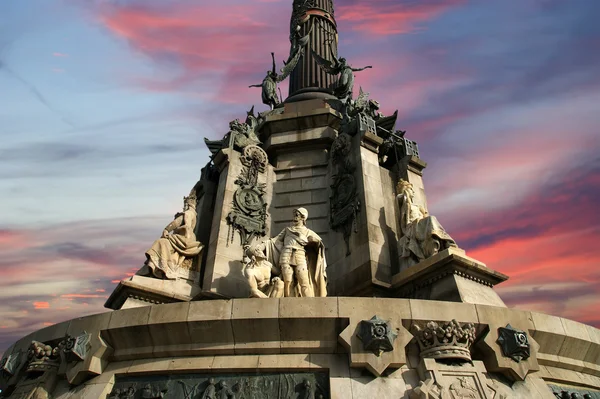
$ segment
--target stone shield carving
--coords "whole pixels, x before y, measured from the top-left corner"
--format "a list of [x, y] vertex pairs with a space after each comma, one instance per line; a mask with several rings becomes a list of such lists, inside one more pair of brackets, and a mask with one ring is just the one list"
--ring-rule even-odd
[[509, 323], [507, 326], [498, 328], [499, 337], [497, 341], [501, 346], [504, 356], [509, 357], [518, 363], [529, 358], [530, 356], [530, 344], [526, 332], [513, 328]]
[[389, 321], [382, 320], [376, 315], [369, 320], [363, 320], [360, 324], [360, 330], [358, 336], [363, 343], [365, 351], [366, 350], [372, 351], [378, 358], [384, 352], [391, 352], [394, 348], [393, 344], [398, 335], [398, 334], [392, 327]]
[[255, 236], [264, 236], [266, 232], [267, 204], [264, 199], [266, 185], [258, 182], [259, 175], [265, 172], [268, 161], [267, 154], [259, 147], [255, 145], [246, 146], [240, 161], [245, 166], [235, 182], [238, 187], [235, 192], [233, 198], [233, 208], [227, 216], [227, 220], [230, 226], [230, 241], [233, 241], [235, 231], [238, 231], [242, 245], [248, 245]]

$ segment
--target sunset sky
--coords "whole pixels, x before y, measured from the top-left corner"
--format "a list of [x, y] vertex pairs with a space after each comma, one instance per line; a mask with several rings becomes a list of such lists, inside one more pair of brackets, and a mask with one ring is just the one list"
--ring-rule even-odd
[[[49, 324], [84, 315], [106, 311], [102, 305], [118, 281], [135, 272], [144, 262], [144, 253], [181, 205], [209, 158], [202, 137], [219, 138], [226, 134], [229, 120], [243, 117], [253, 103], [261, 112], [260, 89], [249, 89], [247, 85], [260, 83], [270, 65], [271, 50], [280, 63], [289, 52], [289, 19], [293, 0], [19, 0], [0, 3], [0, 353], [21, 336]], [[385, 114], [399, 109], [398, 127], [418, 142], [422, 158], [429, 163], [424, 176], [430, 210], [467, 253], [511, 278], [496, 289], [509, 306], [555, 314], [600, 327], [600, 23], [600, 0], [527, 0], [334, 0], [340, 37], [339, 52], [355, 67], [370, 65], [374, 68], [356, 74], [357, 83], [381, 103]], [[287, 81], [280, 87], [286, 95]]]

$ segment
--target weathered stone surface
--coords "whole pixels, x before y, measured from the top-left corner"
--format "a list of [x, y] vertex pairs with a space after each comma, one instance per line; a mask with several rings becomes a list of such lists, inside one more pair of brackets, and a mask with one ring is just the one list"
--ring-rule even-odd
[[309, 301], [298, 302], [295, 298], [281, 298], [279, 302], [279, 324], [282, 354], [289, 351], [296, 353], [300, 350], [310, 353], [334, 353], [337, 347], [337, 338], [341, 325], [338, 310], [338, 298], [313, 298]]
[[278, 315], [279, 317], [279, 299], [249, 298], [251, 299], [234, 299], [232, 307], [232, 324], [235, 343], [234, 350], [235, 354], [261, 353], [280, 353], [281, 343]]
[[392, 288], [398, 296], [418, 299], [439, 300], [498, 306], [506, 306], [498, 295], [491, 287], [509, 278], [503, 274], [488, 268], [482, 263], [465, 255], [463, 250], [456, 248], [449, 248], [393, 276], [392, 281]]

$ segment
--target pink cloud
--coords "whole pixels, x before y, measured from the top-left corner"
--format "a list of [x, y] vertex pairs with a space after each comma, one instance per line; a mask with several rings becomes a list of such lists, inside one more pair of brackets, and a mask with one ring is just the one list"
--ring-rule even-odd
[[60, 296], [63, 298], [106, 298], [106, 296], [105, 295], [91, 294], [64, 294]]
[[441, 1], [426, 4], [418, 2], [407, 3], [397, 2], [374, 2], [376, 1], [358, 3], [350, 5], [338, 7], [336, 16], [338, 21], [342, 22], [348, 22], [351, 30], [364, 32], [375, 35], [389, 35], [410, 33], [422, 29], [422, 23], [428, 21], [437, 17], [451, 8], [464, 4], [464, 1], [455, 0], [453, 1]]
[[69, 55], [65, 53], [58, 52], [54, 52], [52, 55], [55, 57], [68, 57]]
[[33, 302], [33, 305], [35, 309], [46, 309], [50, 308], [50, 304], [47, 302], [42, 301], [38, 302]]

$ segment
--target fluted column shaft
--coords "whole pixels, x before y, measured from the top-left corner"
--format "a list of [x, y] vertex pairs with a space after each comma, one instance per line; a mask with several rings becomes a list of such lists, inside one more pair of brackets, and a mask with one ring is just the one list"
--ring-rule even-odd
[[[310, 33], [309, 41], [304, 54], [290, 76], [289, 87], [289, 97], [300, 93], [325, 92], [334, 87], [337, 82], [337, 76], [329, 75], [318, 65], [311, 51], [313, 51], [325, 59], [332, 60], [337, 54], [338, 37], [332, 0], [294, 0], [290, 29], [290, 38], [296, 35], [303, 37]], [[296, 33], [297, 26], [301, 29]]]

